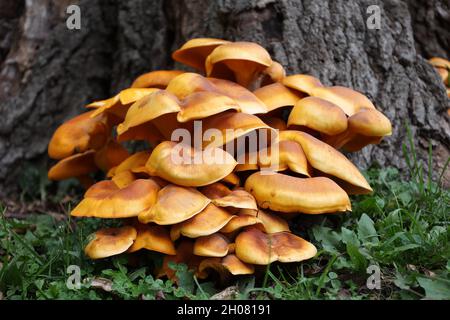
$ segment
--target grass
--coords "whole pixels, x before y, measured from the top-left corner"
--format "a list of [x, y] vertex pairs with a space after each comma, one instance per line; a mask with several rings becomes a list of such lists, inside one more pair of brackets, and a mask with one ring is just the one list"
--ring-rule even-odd
[[[122, 256], [94, 262], [84, 258], [82, 249], [89, 234], [98, 228], [101, 222], [94, 219], [83, 219], [75, 222], [68, 219], [57, 221], [54, 216], [37, 214], [25, 219], [0, 218], [0, 295], [6, 299], [208, 299], [220, 292], [228, 299], [446, 299], [450, 299], [450, 254], [449, 237], [450, 191], [442, 188], [439, 180], [432, 181], [431, 176], [417, 159], [410, 134], [409, 144], [403, 147], [410, 171], [410, 178], [406, 179], [394, 168], [372, 168], [364, 173], [375, 191], [372, 195], [353, 197], [353, 212], [343, 215], [309, 216], [305, 215], [293, 221], [293, 230], [313, 242], [318, 248], [318, 255], [312, 260], [299, 264], [274, 264], [260, 271], [258, 276], [235, 278], [234, 282], [228, 283], [227, 295], [212, 282], [199, 282], [184, 265], [173, 265], [181, 282], [177, 285], [168, 280], [155, 279], [150, 271], [161, 262], [161, 256], [150, 252], [142, 253], [138, 262]], [[70, 265], [80, 266], [81, 285], [79, 289], [69, 289], [66, 283], [72, 273], [66, 273]], [[428, 166], [432, 168], [431, 150]], [[45, 192], [45, 186], [37, 189]]]

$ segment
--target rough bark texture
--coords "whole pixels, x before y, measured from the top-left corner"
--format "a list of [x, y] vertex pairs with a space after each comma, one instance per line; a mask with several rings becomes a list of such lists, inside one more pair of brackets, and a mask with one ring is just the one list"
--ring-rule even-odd
[[[449, 102], [439, 76], [426, 61], [432, 54], [449, 58], [449, 10], [445, 0], [422, 1], [408, 0], [331, 0], [327, 1], [305, 0], [227, 0], [215, 1], [193, 0], [139, 0], [129, 1], [107, 0], [80, 0], [82, 19], [82, 30], [67, 30], [65, 8], [71, 1], [42, 0], [30, 1], [0, 1], [0, 108], [3, 115], [0, 119], [0, 182], [2, 195], [14, 189], [15, 182], [25, 161], [46, 161], [46, 147], [53, 130], [64, 120], [81, 111], [84, 104], [95, 99], [105, 98], [128, 86], [136, 75], [154, 69], [173, 68], [170, 53], [188, 39], [195, 37], [211, 37], [255, 41], [266, 47], [275, 59], [284, 65], [289, 73], [308, 73], [320, 78], [324, 84], [349, 86], [366, 94], [393, 122], [394, 134], [378, 146], [371, 146], [350, 157], [362, 168], [376, 161], [382, 166], [392, 165], [402, 169], [406, 166], [400, 149], [405, 137], [404, 121], [409, 121], [419, 144], [419, 156], [426, 159], [428, 140], [432, 143], [436, 161], [441, 167], [449, 156], [450, 142], [450, 122], [446, 112]], [[375, 3], [381, 7], [381, 30], [370, 30], [366, 27], [367, 7]]]

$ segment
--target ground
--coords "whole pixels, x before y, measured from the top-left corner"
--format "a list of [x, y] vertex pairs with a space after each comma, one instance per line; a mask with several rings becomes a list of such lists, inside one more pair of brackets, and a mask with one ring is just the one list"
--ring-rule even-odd
[[[58, 192], [49, 192], [45, 174], [34, 168], [25, 173], [23, 183], [22, 206], [4, 202], [0, 219], [0, 299], [206, 299], [450, 299], [450, 190], [441, 188], [441, 181], [432, 181], [430, 172], [424, 172], [421, 163], [416, 160], [413, 140], [410, 135], [403, 151], [409, 165], [410, 172], [401, 174], [395, 169], [374, 167], [363, 172], [375, 191], [372, 195], [352, 197], [352, 213], [335, 215], [313, 216], [305, 215], [291, 221], [293, 230], [314, 243], [318, 249], [317, 257], [306, 262], [294, 264], [273, 264], [263, 269], [255, 276], [233, 278], [219, 284], [215, 281], [201, 281], [195, 278], [185, 265], [174, 265], [180, 282], [176, 285], [169, 280], [153, 278], [151, 270], [161, 262], [161, 256], [150, 252], [140, 253], [138, 258], [119, 257], [93, 262], [85, 257], [82, 250], [89, 234], [98, 228], [102, 222], [94, 219], [70, 220], [68, 213], [77, 200], [69, 195], [74, 186], [69, 182], [58, 185]], [[78, 290], [70, 287], [73, 269], [67, 268], [72, 265], [80, 266], [82, 284]], [[431, 151], [429, 161], [432, 165]]]

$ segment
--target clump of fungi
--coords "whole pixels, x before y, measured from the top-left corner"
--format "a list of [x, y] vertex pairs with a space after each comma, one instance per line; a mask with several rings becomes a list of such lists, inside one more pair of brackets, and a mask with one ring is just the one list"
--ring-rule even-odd
[[[440, 76], [446, 88], [448, 98], [450, 98], [450, 61], [446, 60], [447, 59], [436, 57], [432, 57], [434, 58], [428, 59], [429, 63], [433, 66]], [[447, 111], [447, 113], [450, 117], [450, 107]]]
[[[62, 124], [53, 135], [48, 148], [50, 157], [59, 161], [49, 170], [48, 177], [53, 180], [76, 178], [87, 188], [83, 199], [71, 212], [72, 216], [123, 220], [123, 227], [98, 230], [85, 248], [85, 254], [94, 260], [145, 249], [164, 254], [163, 264], [156, 272], [158, 276], [175, 277], [175, 272], [169, 268], [169, 262], [187, 264], [199, 278], [205, 278], [214, 270], [222, 277], [255, 273], [255, 267], [276, 262], [297, 262], [312, 258], [317, 252], [315, 246], [292, 232], [287, 221], [294, 214], [319, 214], [351, 211], [349, 195], [371, 193], [372, 189], [357, 168], [338, 149], [354, 153], [369, 144], [378, 144], [383, 137], [391, 134], [391, 123], [366, 96], [354, 90], [339, 86], [325, 86], [314, 76], [299, 74], [287, 76], [281, 64], [273, 60], [264, 48], [254, 43], [203, 38], [190, 40], [172, 54], [173, 59], [196, 69], [198, 73], [175, 70], [154, 71], [139, 76], [130, 87], [111, 98], [86, 105], [90, 110]], [[132, 154], [122, 145], [128, 141], [145, 141], [146, 149]], [[95, 183], [91, 174], [99, 170], [105, 173], [106, 179]]]

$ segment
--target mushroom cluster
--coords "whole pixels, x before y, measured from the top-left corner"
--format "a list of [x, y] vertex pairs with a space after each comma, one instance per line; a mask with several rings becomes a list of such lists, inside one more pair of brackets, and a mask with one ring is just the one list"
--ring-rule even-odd
[[[299, 262], [316, 256], [315, 246], [292, 232], [287, 221], [294, 214], [319, 214], [351, 211], [349, 195], [370, 193], [372, 189], [357, 168], [338, 149], [354, 152], [369, 144], [378, 144], [383, 137], [391, 134], [391, 123], [366, 96], [352, 89], [339, 86], [325, 86], [314, 76], [299, 74], [286, 76], [283, 66], [272, 59], [268, 52], [256, 43], [201, 38], [188, 41], [171, 55], [174, 60], [196, 69], [198, 73], [175, 70], [154, 71], [139, 76], [130, 87], [111, 98], [86, 105], [90, 110], [62, 124], [53, 135], [48, 150], [50, 157], [59, 161], [49, 170], [48, 177], [53, 180], [76, 178], [87, 188], [83, 199], [71, 212], [72, 216], [123, 220], [123, 227], [102, 229], [95, 233], [85, 249], [87, 256], [96, 259], [143, 250], [156, 251], [164, 255], [163, 265], [156, 271], [158, 276], [175, 277], [175, 272], [169, 268], [170, 262], [187, 264], [199, 278], [205, 278], [214, 270], [221, 276], [253, 274], [256, 267], [274, 262]], [[147, 148], [131, 154], [122, 144], [128, 141], [144, 141]], [[102, 170], [106, 179], [95, 183], [92, 173]]]
[[434, 58], [429, 59], [430, 64], [434, 67], [439, 74], [443, 82], [447, 89], [447, 94], [450, 99], [450, 61], [447, 60], [442, 58], [436, 57], [432, 57]]

